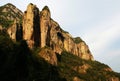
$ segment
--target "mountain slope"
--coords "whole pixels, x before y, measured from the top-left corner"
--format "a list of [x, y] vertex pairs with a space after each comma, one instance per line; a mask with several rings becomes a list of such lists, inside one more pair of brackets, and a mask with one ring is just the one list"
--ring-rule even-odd
[[[51, 14], [49, 8], [46, 6], [43, 8], [41, 12], [39, 12], [39, 8], [37, 8], [37, 6], [31, 3], [27, 6], [27, 10], [25, 12], [23, 16], [24, 16], [23, 19], [23, 39], [27, 41], [28, 45], [30, 48], [39, 47], [41, 48], [46, 46], [50, 47], [53, 51], [54, 52], [57, 54], [61, 54], [61, 52], [65, 50], [72, 53], [73, 54], [80, 57], [81, 58], [88, 60], [93, 60], [93, 57], [89, 49], [89, 48], [85, 42], [83, 41], [76, 42], [76, 41], [69, 33], [64, 31], [56, 21], [55, 21], [51, 18]], [[81, 39], [79, 38], [79, 40], [83, 40]]]
[[[64, 31], [57, 22], [52, 19], [51, 16], [50, 9], [46, 5], [40, 12], [36, 5], [35, 5], [31, 3], [27, 6], [27, 8], [23, 15], [15, 6], [9, 3], [10, 4], [0, 7], [2, 13], [4, 11], [11, 16], [6, 16], [3, 14], [0, 15], [1, 17], [5, 17], [4, 20], [8, 21], [8, 20], [12, 22], [10, 25], [2, 24], [2, 27], [7, 27], [7, 31], [1, 29], [0, 32], [0, 62], [1, 67], [0, 68], [0, 80], [3, 81], [120, 81], [120, 74], [115, 72], [108, 66], [94, 60], [92, 54], [89, 49], [88, 45], [79, 37], [73, 38], [69, 33]], [[11, 11], [10, 13], [9, 10], [15, 10], [13, 15]], [[6, 10], [7, 5], [9, 6]], [[22, 21], [21, 23], [21, 19], [22, 17]]]
[[75, 56], [74, 55], [67, 52], [63, 52], [61, 56], [61, 60], [60, 60], [58, 65], [60, 69], [59, 72], [60, 72], [60, 76], [65, 77], [66, 77], [66, 80], [69, 81], [119, 81], [120, 79], [120, 74], [113, 72], [111, 68], [110, 70], [110, 67], [97, 61], [94, 61], [84, 60]]
[[0, 7], [0, 25], [3, 27], [8, 27], [13, 24], [14, 20], [18, 21], [18, 22], [22, 19], [22, 15], [23, 15], [22, 11], [20, 10], [10, 3], [9, 3], [5, 5]]

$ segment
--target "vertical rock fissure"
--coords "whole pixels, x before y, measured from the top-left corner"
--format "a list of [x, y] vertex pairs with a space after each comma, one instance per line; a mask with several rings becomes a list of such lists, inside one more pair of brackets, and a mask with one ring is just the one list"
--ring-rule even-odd
[[34, 14], [35, 14], [33, 19], [34, 19], [33, 23], [36, 23], [33, 25], [33, 29], [34, 39], [34, 43], [35, 41], [34, 46], [36, 47], [40, 46], [40, 23], [39, 10], [40, 9], [36, 8], [34, 10]]

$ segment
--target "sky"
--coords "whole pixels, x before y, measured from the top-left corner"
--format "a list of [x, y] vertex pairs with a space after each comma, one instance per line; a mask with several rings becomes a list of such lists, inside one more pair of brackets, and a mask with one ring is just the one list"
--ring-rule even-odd
[[36, 6], [40, 9], [38, 10], [42, 10], [43, 7], [47, 5], [50, 9], [51, 13], [52, 20], [53, 19], [58, 22], [62, 29], [66, 30], [67, 31], [74, 37], [80, 37], [86, 42], [90, 49], [95, 60], [99, 61], [110, 66], [114, 71], [119, 72], [120, 72], [120, 0], [1, 0], [0, 5], [1, 6], [9, 2], [10, 3], [14, 4], [15, 6], [24, 12], [25, 11], [28, 4], [31, 3], [36, 4]]

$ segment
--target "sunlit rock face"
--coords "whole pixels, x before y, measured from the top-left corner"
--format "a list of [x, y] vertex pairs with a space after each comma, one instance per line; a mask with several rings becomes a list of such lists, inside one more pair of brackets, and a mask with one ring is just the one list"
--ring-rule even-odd
[[[55, 53], [60, 55], [62, 51], [66, 51], [71, 53], [83, 59], [89, 60], [93, 60], [93, 57], [87, 45], [80, 37], [74, 38], [67, 32], [62, 29], [58, 23], [51, 18], [51, 16], [50, 9], [46, 5], [40, 12], [36, 5], [35, 5], [31, 3], [27, 6], [27, 10], [26, 10], [23, 15], [22, 26], [19, 27], [16, 23], [16, 21], [8, 30], [8, 32], [10, 36], [13, 40], [22, 39], [26, 40], [27, 43], [30, 48], [38, 47], [42, 48], [46, 46], [50, 47], [53, 51]], [[17, 30], [22, 30], [21, 32]], [[22, 37], [19, 37], [20, 36]]]
[[9, 27], [7, 31], [11, 39], [14, 39], [12, 40], [16, 41], [16, 35], [17, 25], [16, 20], [13, 25], [10, 27]]
[[39, 46], [40, 45], [39, 41], [40, 43], [40, 30], [39, 21], [40, 23], [39, 14], [39, 10], [36, 6], [31, 3], [27, 6], [27, 10], [24, 12], [23, 19], [23, 39], [26, 40], [30, 48], [34, 47], [35, 46]]
[[85, 43], [84, 41], [80, 41], [79, 43], [75, 43], [73, 37], [67, 32], [66, 32], [60, 28], [59, 24], [56, 22], [51, 18], [51, 14], [49, 8], [46, 6], [45, 6], [40, 13], [40, 35], [41, 39], [40, 41], [41, 43], [41, 47], [47, 46], [51, 47], [54, 51], [55, 53], [60, 54], [61, 54], [62, 51], [65, 50], [74, 54], [84, 59], [89, 60], [93, 60], [93, 56], [92, 56], [90, 51], [88, 47]]
[[54, 52], [58, 54], [62, 54], [60, 53], [64, 50], [65, 52], [65, 50], [74, 54], [75, 55], [76, 55], [84, 59], [89, 60], [93, 60], [93, 58], [90, 52], [88, 47], [85, 43], [84, 41], [80, 41], [79, 43], [75, 43], [74, 38], [67, 32], [66, 32], [60, 28], [59, 24], [56, 22], [51, 18], [51, 14], [49, 9], [46, 5], [42, 10], [42, 11], [39, 12], [39, 10], [35, 5], [31, 4], [29, 4], [26, 11], [25, 11], [23, 19], [23, 40], [24, 38], [27, 42], [30, 48], [33, 48], [34, 46], [38, 46], [42, 48], [43, 47], [47, 46], [51, 47]]
[[50, 19], [51, 15], [50, 17], [50, 11], [48, 7], [46, 6], [45, 6], [40, 13], [40, 29], [41, 43], [41, 47], [43, 47], [47, 45], [49, 46], [49, 43], [47, 43], [51, 40], [48, 38], [50, 38], [49, 34], [50, 36], [50, 26], [51, 28], [50, 23]]
[[51, 64], [56, 66], [57, 64], [57, 58], [55, 52], [52, 52], [54, 51], [49, 48], [45, 48], [41, 49], [41, 51], [39, 52], [39, 56], [43, 57], [47, 62]]

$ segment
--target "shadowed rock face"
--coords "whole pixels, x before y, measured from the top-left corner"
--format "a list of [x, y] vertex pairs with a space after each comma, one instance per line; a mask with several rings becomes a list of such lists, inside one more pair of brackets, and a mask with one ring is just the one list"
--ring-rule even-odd
[[22, 25], [20, 24], [15, 20], [12, 26], [10, 26], [7, 30], [8, 33], [11, 39], [15, 40], [13, 41], [18, 41], [23, 39], [22, 36], [23, 38]]

